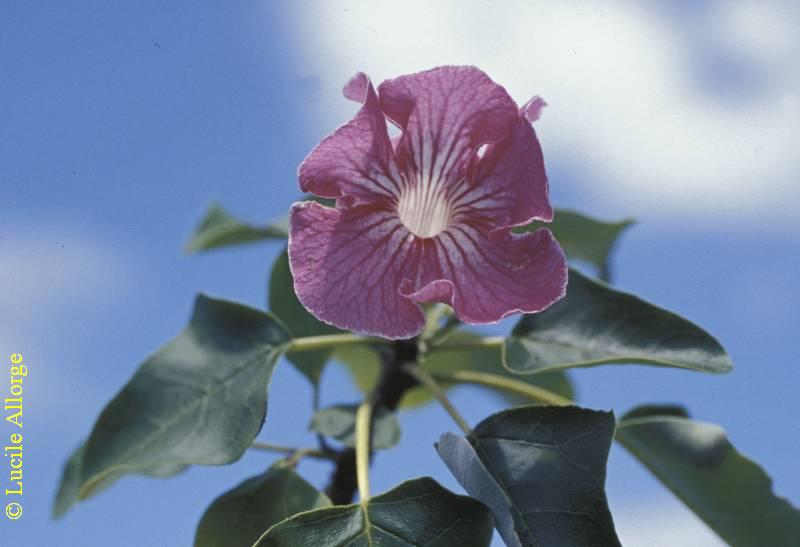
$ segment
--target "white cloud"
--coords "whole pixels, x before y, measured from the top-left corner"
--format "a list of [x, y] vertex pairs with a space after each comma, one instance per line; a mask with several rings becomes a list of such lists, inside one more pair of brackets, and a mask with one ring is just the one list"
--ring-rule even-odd
[[[322, 135], [353, 112], [338, 90], [355, 71], [364, 70], [376, 81], [442, 64], [476, 64], [485, 70], [520, 102], [539, 93], [550, 105], [537, 125], [550, 167], [567, 166], [581, 173], [584, 192], [605, 204], [621, 204], [643, 214], [673, 217], [708, 215], [734, 226], [744, 218], [793, 222], [800, 194], [794, 182], [800, 174], [800, 157], [796, 152], [800, 128], [796, 97], [800, 87], [800, 71], [796, 66], [800, 37], [794, 30], [799, 19], [789, 3], [711, 3], [709, 19], [715, 23], [693, 38], [675, 19], [629, 2], [426, 2], [421, 0], [398, 3], [362, 1], [344, 4], [332, 2], [296, 3], [291, 23], [297, 30], [307, 74], [321, 77], [319, 100], [308, 109]], [[711, 47], [763, 71], [768, 91], [722, 100], [702, 88], [697, 71], [690, 70], [699, 47]]]
[[39, 232], [19, 222], [12, 223], [13, 232], [3, 229], [0, 233], [0, 331], [0, 362], [7, 362], [8, 354], [20, 352], [32, 371], [31, 382], [36, 383], [37, 398], [41, 401], [55, 400], [60, 389], [72, 382], [73, 369], [64, 366], [61, 347], [67, 332], [74, 332], [83, 312], [112, 304], [116, 295], [124, 294], [124, 289], [130, 282], [132, 267], [131, 259], [96, 236], [87, 234], [64, 225], [51, 224], [47, 232]]
[[79, 298], [96, 296], [119, 286], [127, 281], [130, 261], [121, 253], [96, 237], [76, 231], [66, 226], [51, 225], [47, 233], [37, 233], [16, 225], [13, 234], [6, 233], [0, 241], [0, 263], [4, 264], [0, 272], [0, 300], [3, 304], [3, 314], [0, 319], [5, 322], [13, 316], [16, 324], [31, 324], [44, 318], [54, 316], [57, 309]]
[[645, 500], [640, 503], [625, 505], [613, 511], [616, 527], [621, 543], [627, 547], [724, 547], [726, 544], [698, 518], [676, 500], [671, 499], [655, 501]]

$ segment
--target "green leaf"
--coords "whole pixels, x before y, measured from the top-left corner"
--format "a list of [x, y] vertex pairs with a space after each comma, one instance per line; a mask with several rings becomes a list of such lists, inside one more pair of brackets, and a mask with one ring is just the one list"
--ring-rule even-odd
[[194, 542], [194, 547], [250, 547], [272, 526], [298, 513], [331, 506], [330, 500], [301, 477], [288, 465], [283, 461], [279, 461], [264, 473], [248, 479], [216, 499], [208, 508], [199, 523]]
[[[319, 321], [306, 310], [298, 300], [295, 294], [293, 280], [289, 265], [288, 255], [285, 249], [274, 262], [269, 282], [269, 309], [282, 320], [294, 337], [305, 337], [341, 333], [339, 329]], [[299, 352], [287, 355], [288, 360], [315, 385], [319, 383], [324, 366], [331, 356], [332, 352], [328, 349]]]
[[596, 268], [601, 279], [608, 280], [609, 276], [609, 258], [618, 238], [634, 221], [630, 219], [617, 222], [606, 222], [597, 220], [570, 210], [556, 209], [552, 223], [535, 222], [514, 230], [519, 233], [533, 231], [542, 227], [549, 228], [561, 245], [570, 260], [587, 262]]
[[[350, 448], [355, 448], [355, 427], [356, 413], [359, 405], [336, 405], [317, 412], [313, 417], [309, 428], [313, 431], [334, 438]], [[384, 407], [378, 407], [374, 415], [372, 433], [372, 443], [374, 449], [387, 449], [396, 445], [400, 439], [401, 433], [399, 422], [394, 414]]]
[[543, 547], [571, 545], [606, 547], [619, 545], [604, 489], [607, 459], [615, 427], [613, 413], [589, 410], [571, 406], [560, 407], [528, 406], [506, 410], [490, 416], [475, 428], [471, 439], [449, 433], [442, 436], [436, 448], [439, 454], [455, 477], [467, 492], [490, 508], [494, 516], [495, 526], [508, 547], [536, 546]]
[[287, 228], [282, 222], [264, 226], [258, 226], [241, 222], [229, 214], [220, 205], [212, 204], [185, 247], [186, 252], [191, 253], [199, 252], [215, 248], [244, 244], [269, 239], [287, 239]]
[[449, 546], [476, 547], [489, 546], [492, 535], [491, 516], [485, 507], [473, 499], [451, 493], [430, 478], [425, 477], [405, 482], [388, 492], [370, 499], [367, 503], [332, 507], [299, 514], [270, 528], [253, 547], [296, 547], [302, 545], [318, 547], [359, 547], [370, 546], [393, 547], [445, 547]]
[[617, 429], [617, 439], [658, 478], [727, 543], [735, 547], [779, 545], [794, 545], [800, 538], [800, 511], [784, 499], [776, 496], [772, 490], [772, 480], [761, 467], [738, 452], [728, 439], [723, 429], [716, 425], [690, 420], [683, 409], [679, 414], [674, 407], [652, 407], [636, 408], [622, 418]]
[[[71, 456], [64, 466], [62, 477], [56, 497], [53, 509], [53, 518], [59, 518], [64, 514], [81, 499], [87, 499], [100, 493], [112, 484], [120, 477], [125, 474], [125, 469], [109, 473], [94, 484], [91, 491], [81, 498], [80, 493], [84, 455], [87, 443], [83, 443]], [[185, 470], [187, 466], [182, 464], [168, 465], [155, 465], [138, 469], [136, 473], [155, 478], [165, 478], [173, 476]]]
[[80, 486], [81, 472], [85, 443], [83, 443], [72, 455], [65, 464], [62, 472], [62, 476], [56, 496], [53, 508], [53, 514], [54, 518], [59, 518], [71, 508], [77, 501]]
[[[140, 473], [159, 476], [173, 474], [188, 464], [218, 465], [230, 463], [238, 459], [251, 443], [262, 426], [266, 413], [266, 390], [276, 362], [288, 346], [289, 335], [273, 317], [263, 312], [238, 304], [198, 295], [190, 325], [174, 339], [146, 360], [128, 383], [106, 407], [99, 417], [83, 451], [68, 464], [63, 487], [65, 501], [77, 489], [77, 499], [83, 499], [127, 473]], [[57, 507], [69, 506], [63, 500]]]
[[732, 370], [732, 362], [720, 343], [704, 330], [687, 320], [630, 294], [615, 290], [603, 283], [591, 280], [574, 270], [570, 270], [566, 297], [541, 313], [524, 315], [516, 325], [504, 345], [504, 362], [511, 371], [519, 374], [613, 363], [623, 364], [632, 363], [681, 368], [710, 373], [723, 373]]
[[[525, 376], [520, 376], [511, 372], [502, 365], [501, 348], [446, 349], [440, 346], [434, 353], [426, 355], [423, 365], [429, 371], [435, 373], [447, 373], [457, 371], [469, 371], [490, 373], [511, 378], [544, 388], [570, 399], [575, 399], [574, 388], [565, 373], [557, 371]], [[381, 362], [378, 354], [375, 350], [362, 346], [337, 348], [334, 354], [335, 359], [346, 365], [360, 391], [367, 394], [373, 389], [381, 371]], [[434, 399], [430, 392], [421, 386], [408, 390], [401, 401], [401, 408], [412, 408], [426, 404]], [[452, 333], [446, 342], [456, 344], [464, 344], [477, 340], [480, 336], [472, 332], [463, 330]], [[529, 400], [501, 390], [495, 390], [508, 404], [526, 404]], [[443, 382], [443, 387], [450, 388], [454, 385]]]

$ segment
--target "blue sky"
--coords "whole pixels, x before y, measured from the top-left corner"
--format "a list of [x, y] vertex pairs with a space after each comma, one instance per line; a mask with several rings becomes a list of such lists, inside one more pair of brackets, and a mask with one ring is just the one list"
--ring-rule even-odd
[[[800, 504], [799, 438], [793, 405], [799, 380], [794, 334], [800, 329], [800, 248], [797, 244], [798, 112], [798, 11], [790, 2], [752, 8], [749, 4], [685, 3], [667, 10], [650, 5], [517, 3], [456, 2], [435, 7], [406, 2], [403, 10], [379, 3], [82, 2], [41, 4], [7, 2], [0, 5], [0, 354], [22, 353], [31, 371], [25, 383], [25, 515], [17, 522], [0, 521], [0, 536], [6, 545], [190, 545], [199, 515], [216, 495], [264, 469], [273, 459], [258, 452], [224, 468], [197, 468], [167, 481], [130, 477], [54, 522], [49, 511], [63, 461], [87, 433], [100, 409], [128, 379], [142, 359], [184, 327], [196, 291], [264, 306], [267, 270], [280, 247], [265, 245], [188, 257], [180, 249], [209, 202], [219, 201], [240, 217], [258, 221], [284, 215], [297, 194], [296, 166], [315, 143], [354, 112], [338, 91], [353, 71], [365, 70], [376, 80], [445, 63], [473, 63], [485, 69], [521, 102], [538, 93], [550, 103], [537, 127], [545, 153], [554, 203], [610, 219], [635, 216], [640, 223], [626, 234], [615, 256], [616, 284], [691, 318], [715, 334], [730, 351], [737, 369], [725, 377], [639, 367], [607, 367], [573, 372], [582, 404], [621, 411], [641, 402], [685, 402], [696, 417], [724, 425], [737, 447], [763, 464], [776, 481], [777, 492]], [[682, 545], [710, 545], [708, 532], [617, 446], [609, 466], [609, 497], [625, 544], [675, 545], [674, 519], [681, 519]], [[375, 462], [372, 490], [384, 491], [404, 479], [425, 474], [460, 492], [431, 447], [441, 432], [456, 429], [438, 407], [402, 414], [403, 442]], [[308, 384], [284, 361], [273, 379], [263, 440], [302, 445], [313, 440], [303, 432], [310, 416]], [[454, 402], [473, 423], [497, 409], [497, 401], [465, 388], [454, 393]], [[325, 402], [347, 402], [357, 397], [345, 373], [333, 365], [326, 374]], [[322, 464], [302, 463], [301, 470], [312, 482], [323, 484], [328, 472]]]

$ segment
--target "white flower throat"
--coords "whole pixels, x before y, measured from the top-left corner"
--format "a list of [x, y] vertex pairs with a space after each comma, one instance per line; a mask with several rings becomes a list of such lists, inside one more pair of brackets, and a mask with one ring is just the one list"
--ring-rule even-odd
[[428, 181], [416, 181], [419, 183], [412, 185], [406, 185], [401, 193], [397, 205], [399, 217], [404, 226], [416, 236], [422, 238], [429, 238], [438, 235], [447, 228], [451, 220], [452, 206], [440, 184], [433, 184]]

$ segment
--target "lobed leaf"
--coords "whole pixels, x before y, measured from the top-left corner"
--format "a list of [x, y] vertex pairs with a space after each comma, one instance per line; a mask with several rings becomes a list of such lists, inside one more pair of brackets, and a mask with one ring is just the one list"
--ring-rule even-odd
[[[356, 413], [359, 405], [336, 405], [316, 412], [312, 419], [309, 429], [315, 432], [334, 438], [350, 448], [355, 448], [356, 435], [355, 431]], [[399, 442], [401, 434], [400, 424], [395, 415], [384, 407], [377, 407], [374, 413], [371, 436], [373, 449], [387, 449], [393, 447]]]
[[426, 477], [405, 482], [388, 492], [370, 499], [364, 503], [320, 509], [300, 514], [270, 528], [253, 547], [295, 547], [301, 545], [312, 545], [316, 547], [361, 547], [370, 546], [393, 547], [478, 547], [489, 546], [492, 536], [491, 516], [486, 507], [471, 498], [454, 494], [445, 489], [432, 479]]
[[617, 440], [623, 445], [726, 542], [735, 547], [758, 547], [770, 545], [791, 545], [800, 538], [800, 511], [784, 499], [773, 494], [771, 479], [760, 466], [739, 453], [728, 439], [723, 429], [716, 425], [691, 420], [682, 408], [649, 406], [637, 408], [625, 415], [618, 425]]
[[288, 465], [283, 461], [279, 461], [262, 474], [248, 479], [216, 499], [205, 512], [198, 526], [194, 543], [194, 547], [251, 547], [265, 531], [276, 524], [301, 512], [332, 506], [330, 500], [301, 477]]
[[83, 456], [85, 449], [85, 443], [83, 443], [70, 457], [64, 465], [61, 479], [53, 507], [53, 514], [54, 518], [59, 518], [71, 508], [76, 503], [80, 487]]
[[194, 253], [222, 247], [237, 245], [272, 239], [287, 239], [287, 229], [285, 223], [279, 222], [263, 226], [252, 225], [238, 220], [217, 204], [213, 204], [206, 213], [185, 247], [186, 252]]
[[[108, 473], [94, 484], [90, 492], [81, 498], [80, 493], [82, 482], [83, 459], [87, 443], [83, 443], [72, 455], [65, 464], [53, 508], [53, 518], [59, 518], [69, 510], [80, 499], [87, 499], [100, 493], [126, 473], [125, 469], [121, 469]], [[136, 473], [155, 478], [166, 478], [176, 475], [185, 470], [187, 466], [182, 464], [166, 464], [139, 468]]]
[[56, 512], [62, 512], [78, 499], [85, 499], [125, 474], [134, 473], [162, 476], [173, 475], [188, 464], [220, 465], [236, 461], [251, 443], [262, 426], [266, 413], [267, 387], [276, 363], [287, 347], [290, 339], [285, 329], [270, 315], [244, 305], [198, 295], [189, 326], [175, 338], [145, 361], [131, 379], [101, 413], [86, 444], [68, 462], [56, 502]]
[[541, 313], [524, 315], [516, 325], [504, 344], [504, 363], [512, 372], [523, 374], [612, 363], [624, 364], [633, 363], [679, 368], [712, 373], [722, 373], [730, 371], [733, 365], [728, 355], [717, 340], [694, 323], [630, 294], [616, 290], [600, 282], [591, 280], [574, 270], [570, 270], [566, 297]]
[[615, 427], [613, 413], [588, 410], [577, 407], [526, 406], [503, 411], [486, 419], [476, 427], [470, 439], [449, 433], [442, 436], [437, 446], [437, 451], [455, 477], [467, 492], [490, 508], [494, 516], [495, 526], [508, 547], [538, 546], [542, 547], [559, 546], [605, 547], [619, 545], [604, 489], [607, 459]]

